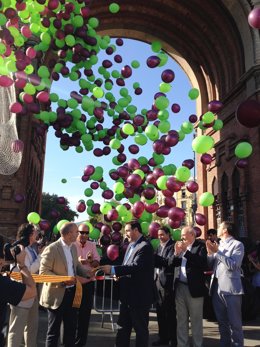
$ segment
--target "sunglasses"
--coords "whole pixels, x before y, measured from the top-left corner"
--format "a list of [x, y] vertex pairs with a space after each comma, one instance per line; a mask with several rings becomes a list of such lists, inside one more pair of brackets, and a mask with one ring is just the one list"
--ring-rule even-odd
[[80, 231], [78, 232], [82, 235], [86, 234], [87, 235], [90, 233], [85, 231]]

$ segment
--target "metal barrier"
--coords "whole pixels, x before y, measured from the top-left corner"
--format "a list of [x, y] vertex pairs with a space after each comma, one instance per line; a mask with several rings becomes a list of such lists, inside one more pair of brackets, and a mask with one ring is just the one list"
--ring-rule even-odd
[[109, 314], [112, 327], [112, 330], [115, 331], [115, 325], [114, 320], [113, 313], [119, 312], [119, 307], [120, 305], [119, 300], [118, 287], [118, 283], [110, 276], [102, 275], [104, 276], [96, 276], [94, 295], [94, 309], [98, 312], [102, 314], [101, 328], [103, 328], [104, 324], [104, 320], [105, 314]]

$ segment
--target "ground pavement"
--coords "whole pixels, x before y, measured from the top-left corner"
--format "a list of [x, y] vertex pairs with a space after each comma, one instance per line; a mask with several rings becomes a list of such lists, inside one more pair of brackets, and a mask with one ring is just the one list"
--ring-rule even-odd
[[[109, 314], [106, 314], [104, 318], [104, 328], [101, 327], [101, 323], [102, 315], [94, 310], [92, 310], [91, 320], [89, 330], [89, 338], [86, 347], [114, 347], [115, 336], [115, 332], [113, 332]], [[244, 324], [245, 347], [260, 347], [260, 316], [258, 319]], [[215, 322], [204, 320], [204, 347], [215, 347], [219, 346], [219, 335], [217, 325]], [[40, 310], [39, 333], [37, 347], [44, 347], [47, 325], [47, 313]], [[150, 313], [150, 322], [149, 326], [150, 334], [150, 347], [153, 341], [157, 340], [157, 333], [158, 331], [155, 313]], [[134, 340], [134, 334], [132, 334], [131, 343], [131, 347], [135, 347]], [[116, 313], [114, 316], [114, 320], [116, 323]]]

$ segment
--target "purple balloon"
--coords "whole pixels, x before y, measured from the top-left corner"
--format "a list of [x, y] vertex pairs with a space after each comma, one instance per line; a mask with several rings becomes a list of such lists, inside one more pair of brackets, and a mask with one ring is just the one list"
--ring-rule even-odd
[[258, 101], [254, 100], [247, 100], [243, 102], [237, 107], [236, 114], [236, 118], [239, 123], [244, 126], [248, 128], [250, 128], [257, 127], [260, 123], [260, 104]]
[[169, 206], [168, 206], [162, 205], [164, 206], [160, 206], [158, 210], [156, 211], [156, 215], [161, 218], [165, 218], [168, 217]]
[[122, 228], [122, 224], [119, 222], [114, 222], [112, 225], [112, 229], [117, 232], [119, 232]]
[[111, 227], [109, 225], [105, 224], [103, 224], [102, 228], [101, 226], [101, 231], [103, 234], [104, 235], [109, 235], [111, 232]]
[[102, 234], [104, 235], [100, 238], [100, 244], [104, 246], [110, 245], [111, 239], [112, 238], [108, 235], [106, 234]]
[[96, 168], [92, 165], [89, 165], [85, 167], [84, 171], [84, 175], [86, 176], [90, 176], [94, 173], [95, 169]]
[[198, 225], [205, 225], [207, 221], [207, 220], [206, 216], [200, 213], [196, 213], [195, 216], [195, 220]]
[[182, 166], [184, 166], [191, 170], [194, 166], [194, 160], [190, 159], [187, 159], [182, 162]]
[[169, 218], [168, 221], [169, 226], [174, 229], [179, 228], [181, 224], [181, 220], [173, 220]]
[[46, 231], [50, 228], [51, 224], [48, 220], [41, 220], [39, 223], [39, 225], [40, 229]]
[[158, 231], [160, 228], [161, 227], [159, 223], [155, 222], [152, 222], [149, 226], [148, 231], [149, 229], [149, 234], [151, 238], [158, 238]]
[[17, 193], [14, 195], [14, 201], [18, 203], [22, 203], [25, 199], [25, 196], [23, 194]]
[[260, 8], [258, 7], [256, 8], [254, 8], [249, 14], [248, 18], [248, 22], [250, 26], [256, 29], [260, 29]]
[[184, 219], [185, 215], [185, 211], [181, 208], [177, 207], [173, 207], [169, 209], [168, 214], [168, 218], [173, 219], [171, 220], [176, 220], [180, 221]]
[[135, 202], [131, 210], [132, 210], [133, 216], [136, 218], [140, 218], [145, 208], [144, 203], [140, 201], [136, 201], [138, 202]]
[[142, 178], [137, 174], [130, 174], [127, 178], [127, 183], [132, 187], [139, 187], [142, 183]]
[[133, 118], [133, 122], [136, 126], [140, 126], [143, 125], [145, 120], [143, 116], [141, 115], [137, 115]]
[[248, 160], [246, 159], [241, 159], [237, 161], [236, 164], [235, 164], [237, 168], [239, 168], [243, 169], [247, 167], [248, 165]]
[[179, 104], [175, 103], [173, 105], [172, 103], [171, 109], [173, 113], [177, 113], [180, 112], [181, 107], [180, 106]]
[[167, 69], [163, 71], [161, 75], [161, 77], [162, 81], [166, 83], [170, 83], [174, 80], [175, 76], [174, 72], [172, 70], [168, 69]]
[[208, 110], [211, 112], [216, 113], [221, 111], [223, 107], [223, 103], [217, 100], [211, 100], [213, 101], [209, 102], [208, 106]]
[[121, 75], [125, 78], [129, 78], [132, 74], [132, 69], [129, 65], [125, 65], [121, 70]]
[[170, 176], [167, 181], [166, 184], [167, 187], [170, 191], [174, 192], [178, 192], [181, 188], [181, 184], [178, 182], [176, 180], [173, 176]]
[[177, 131], [172, 131], [168, 133], [165, 139], [165, 141], [166, 145], [172, 147], [176, 145], [179, 141], [179, 135]]
[[207, 165], [211, 163], [212, 161], [212, 156], [210, 154], [204, 153], [203, 155], [202, 153], [200, 160], [203, 164]]
[[65, 204], [66, 203], [66, 199], [63, 197], [58, 197], [57, 199], [57, 203], [60, 204]]
[[193, 114], [189, 116], [189, 121], [192, 123], [196, 123], [198, 119], [198, 117], [194, 114]]
[[110, 211], [108, 211], [107, 215], [107, 219], [110, 221], [114, 221], [118, 219], [119, 215], [117, 210], [115, 208], [111, 209]]
[[117, 63], [121, 63], [122, 61], [123, 60], [121, 55], [118, 54], [114, 56], [114, 61]]
[[91, 209], [92, 213], [96, 214], [100, 214], [101, 213], [100, 210], [100, 204], [98, 203], [94, 203], [91, 207]]
[[153, 197], [154, 199], [154, 197], [156, 193], [155, 189], [152, 187], [148, 187], [144, 189], [143, 193], [142, 193], [144, 197], [148, 200], [151, 200]]
[[156, 203], [150, 204], [145, 204], [145, 210], [149, 213], [153, 213], [157, 211], [159, 207], [159, 205], [156, 201]]
[[130, 145], [128, 148], [129, 152], [132, 154], [137, 154], [138, 153], [140, 149], [139, 148], [137, 145], [133, 144], [134, 145]]
[[153, 144], [153, 149], [155, 153], [160, 154], [163, 152], [164, 148], [165, 148], [164, 143], [162, 140], [156, 140]]
[[193, 228], [196, 234], [196, 237], [200, 237], [202, 233], [201, 229], [199, 227], [195, 226]]
[[146, 63], [149, 68], [153, 68], [157, 67], [160, 63], [161, 61], [159, 57], [155, 56], [151, 56], [147, 59]]
[[189, 181], [186, 185], [187, 190], [192, 193], [193, 193], [197, 192], [199, 187], [197, 183], [198, 182], [193, 181]]
[[78, 202], [76, 206], [76, 210], [80, 213], [84, 212], [86, 210], [86, 206], [84, 202], [80, 201], [81, 202]]
[[138, 160], [133, 158], [129, 160], [128, 164], [128, 168], [131, 170], [135, 170], [140, 168], [140, 164]]
[[112, 190], [108, 189], [104, 191], [103, 190], [102, 196], [104, 199], [109, 200], [113, 198], [114, 194], [114, 192]]
[[122, 234], [120, 232], [116, 231], [114, 231], [113, 233], [112, 231], [111, 237], [112, 243], [120, 244], [122, 240]]
[[113, 245], [109, 245], [107, 249], [107, 257], [112, 261], [116, 260], [119, 256], [119, 247], [117, 245], [111, 244]]
[[176, 201], [174, 197], [165, 197], [165, 201], [164, 199], [165, 206], [166, 205], [171, 208], [172, 207], [176, 207]]

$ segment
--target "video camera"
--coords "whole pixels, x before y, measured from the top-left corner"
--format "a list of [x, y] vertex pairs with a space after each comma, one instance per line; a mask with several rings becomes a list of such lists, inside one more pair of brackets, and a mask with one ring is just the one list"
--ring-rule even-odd
[[11, 252], [11, 250], [12, 250], [16, 257], [21, 251], [21, 247], [20, 249], [19, 245], [26, 247], [29, 245], [29, 238], [27, 237], [22, 237], [22, 238], [18, 240], [11, 244], [12, 243], [6, 243], [3, 248], [4, 258], [7, 261], [15, 261], [15, 260]]

